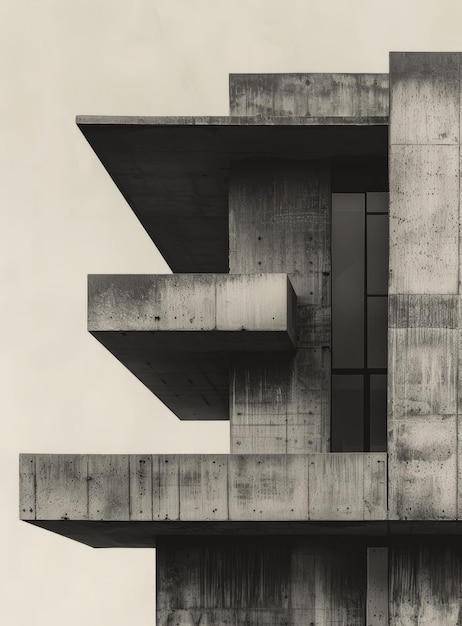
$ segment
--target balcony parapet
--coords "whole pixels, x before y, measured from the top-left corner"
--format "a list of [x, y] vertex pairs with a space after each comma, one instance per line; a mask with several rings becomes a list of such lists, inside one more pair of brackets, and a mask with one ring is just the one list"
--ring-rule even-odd
[[326, 533], [330, 532], [331, 522], [342, 522], [347, 525], [370, 521], [385, 521], [387, 517], [386, 488], [386, 453], [329, 453], [325, 454], [269, 455], [69, 455], [23, 454], [20, 458], [20, 518], [94, 546], [120, 545], [155, 545], [155, 535], [206, 533], [211, 525], [226, 534], [250, 528], [252, 533], [268, 532], [266, 522], [284, 532], [289, 532], [291, 525], [310, 522], [326, 523]]

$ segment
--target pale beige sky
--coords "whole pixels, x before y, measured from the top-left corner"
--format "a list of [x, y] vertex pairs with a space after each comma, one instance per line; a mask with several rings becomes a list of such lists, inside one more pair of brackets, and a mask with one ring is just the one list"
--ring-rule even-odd
[[1, 308], [3, 337], [0, 364], [1, 405], [0, 480], [2, 498], [0, 578], [0, 623], [16, 626], [125, 625], [135, 619], [139, 626], [154, 626], [154, 550], [95, 550], [18, 521], [18, 452], [90, 452], [97, 453], [228, 452], [228, 425], [221, 423], [181, 423], [99, 344], [86, 331], [86, 274], [91, 273], [157, 273], [169, 270], [74, 124], [75, 114], [166, 115], [227, 114], [228, 72], [387, 72], [389, 50], [462, 50], [462, 3], [458, 0], [283, 0], [130, 0], [2, 0], [0, 7], [0, 117], [1, 239]]

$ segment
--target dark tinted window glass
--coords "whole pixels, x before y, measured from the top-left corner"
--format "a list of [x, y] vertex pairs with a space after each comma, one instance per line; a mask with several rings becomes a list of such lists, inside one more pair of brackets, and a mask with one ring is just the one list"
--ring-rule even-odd
[[386, 295], [388, 287], [388, 215], [367, 215], [367, 292], [370, 294], [381, 294]]
[[361, 193], [337, 193], [332, 195], [332, 448], [332, 452], [363, 451], [384, 451], [387, 445], [386, 411], [387, 326], [388, 258], [388, 193], [376, 192]]
[[386, 374], [370, 375], [370, 451], [375, 452], [386, 451], [387, 447], [387, 416], [386, 409], [387, 405], [386, 398], [386, 392], [387, 378]]
[[364, 380], [362, 375], [333, 375], [332, 380], [332, 451], [338, 452], [349, 451], [362, 451], [364, 448], [364, 427], [363, 384]]
[[379, 297], [368, 298], [368, 330], [368, 362], [367, 366], [370, 368], [387, 368], [387, 347], [388, 325], [387, 296]]
[[367, 212], [386, 213], [388, 212], [388, 208], [389, 196], [388, 192], [367, 192]]
[[334, 194], [332, 201], [332, 327], [333, 368], [342, 368], [363, 367], [364, 363], [364, 236], [364, 194]]

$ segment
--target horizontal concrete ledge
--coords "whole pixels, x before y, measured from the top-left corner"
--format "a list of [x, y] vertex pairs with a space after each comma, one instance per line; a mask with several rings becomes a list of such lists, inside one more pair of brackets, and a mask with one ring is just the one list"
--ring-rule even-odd
[[183, 274], [179, 275], [90, 275], [88, 283], [88, 330], [181, 419], [229, 419], [229, 366], [238, 353], [265, 353], [264, 360], [268, 359], [268, 353], [287, 353], [287, 359], [295, 352], [296, 332], [296, 295], [286, 274], [266, 274], [244, 275]]
[[197, 529], [203, 522], [220, 522], [231, 531], [236, 522], [330, 522], [386, 521], [386, 453], [337, 453], [331, 454], [281, 455], [20, 455], [20, 518], [40, 524], [61, 523], [65, 532], [70, 522], [90, 522], [127, 522], [129, 529], [131, 522], [181, 522], [174, 527], [187, 535], [193, 531], [188, 522], [194, 522]]
[[283, 159], [332, 160], [333, 180], [337, 171], [345, 166], [359, 172], [362, 168], [378, 170], [384, 174], [377, 190], [387, 181], [388, 127], [384, 119], [364, 119], [359, 123], [357, 119], [265, 118], [177, 118], [80, 116], [76, 119], [80, 129], [166, 261], [174, 272], [228, 272], [228, 184], [230, 167], [234, 161], [245, 159]]
[[284, 115], [274, 116], [263, 114], [250, 116], [246, 115], [220, 116], [133, 116], [79, 115], [75, 117], [77, 126], [100, 125], [179, 126], [280, 126], [335, 126], [350, 125], [354, 126], [373, 125], [388, 126], [388, 113], [381, 115], [342, 115], [310, 116], [306, 115], [300, 116], [290, 116]]

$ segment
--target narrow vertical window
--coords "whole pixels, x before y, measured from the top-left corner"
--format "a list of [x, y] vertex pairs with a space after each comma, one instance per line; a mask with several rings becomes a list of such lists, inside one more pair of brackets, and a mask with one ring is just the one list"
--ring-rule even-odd
[[364, 273], [365, 251], [364, 229], [365, 213], [365, 201], [364, 194], [334, 194], [332, 204], [332, 247], [333, 253], [332, 264], [333, 268], [332, 277], [332, 306], [334, 311], [341, 311], [341, 315], [336, 315], [333, 327], [333, 368], [364, 368]]
[[388, 194], [384, 192], [364, 193], [335, 193], [332, 197], [332, 444], [331, 451], [386, 451], [386, 379], [387, 357], [387, 295], [388, 273]]

